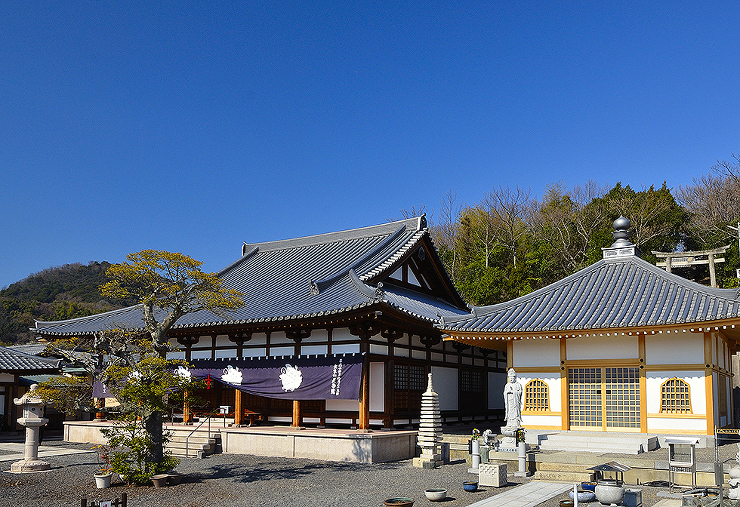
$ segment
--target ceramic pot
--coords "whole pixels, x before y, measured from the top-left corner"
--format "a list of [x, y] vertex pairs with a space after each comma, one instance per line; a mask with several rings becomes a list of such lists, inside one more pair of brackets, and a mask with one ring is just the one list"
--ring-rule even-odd
[[478, 487], [478, 482], [476, 481], [464, 481], [463, 484], [463, 489], [466, 491], [473, 492], [471, 491], [476, 491]]
[[440, 501], [444, 500], [447, 496], [447, 489], [425, 489], [425, 495], [429, 501]]
[[183, 475], [179, 473], [175, 472], [171, 472], [168, 474], [168, 484], [171, 485], [177, 485], [182, 481]]
[[595, 495], [597, 500], [604, 505], [616, 505], [621, 503], [624, 497], [624, 488], [615, 481], [610, 481], [602, 480], [595, 486]]
[[[595, 497], [595, 493], [592, 491], [579, 491], [577, 495], [578, 501], [579, 503], [584, 502], [589, 502], [593, 501]], [[572, 489], [569, 493], [570, 498], [573, 499], [574, 495]]]
[[110, 487], [111, 482], [112, 474], [108, 473], [108, 474], [95, 475], [95, 479], [97, 488], [101, 489]]
[[150, 478], [152, 482], [155, 487], [163, 487], [167, 485], [168, 478], [168, 474], [156, 474], [158, 475], [154, 475]]
[[412, 507], [415, 500], [408, 498], [400, 497], [398, 498], [394, 498], [388, 499], [383, 502], [386, 507]]

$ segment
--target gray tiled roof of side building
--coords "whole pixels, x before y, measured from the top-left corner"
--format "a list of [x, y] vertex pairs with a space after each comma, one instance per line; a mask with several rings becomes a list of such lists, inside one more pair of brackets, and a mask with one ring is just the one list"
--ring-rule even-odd
[[[244, 245], [242, 257], [219, 273], [225, 285], [244, 293], [245, 306], [222, 317], [205, 311], [185, 315], [178, 320], [174, 328], [186, 328], [235, 323], [268, 322], [334, 314], [383, 302], [408, 314], [430, 321], [436, 320], [438, 315], [455, 316], [466, 313], [446, 302], [424, 295], [386, 287], [385, 297], [379, 299], [365, 281], [386, 271], [406, 252], [412, 248], [428, 233], [423, 216], [411, 219], [352, 230], [286, 240]], [[143, 328], [143, 320], [141, 307], [130, 307], [102, 314], [59, 322], [36, 322], [36, 329], [48, 335], [62, 335], [85, 334], [112, 327]]]
[[57, 359], [49, 359], [27, 354], [4, 347], [0, 347], [0, 371], [9, 372], [51, 372], [59, 369], [60, 361]]
[[450, 331], [514, 333], [533, 332], [558, 332], [570, 330], [625, 328], [703, 322], [740, 317], [740, 297], [737, 289], [720, 289], [705, 286], [667, 272], [636, 256], [603, 259], [580, 271], [548, 286], [516, 299], [495, 305], [473, 308], [473, 314], [463, 318], [445, 319], [441, 327]]

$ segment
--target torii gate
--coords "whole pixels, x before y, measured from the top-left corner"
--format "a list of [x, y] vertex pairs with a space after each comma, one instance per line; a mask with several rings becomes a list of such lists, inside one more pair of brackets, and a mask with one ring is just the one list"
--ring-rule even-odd
[[673, 267], [688, 267], [705, 264], [709, 264], [710, 280], [710, 285], [717, 288], [716, 277], [715, 264], [725, 262], [725, 258], [714, 256], [724, 254], [730, 245], [725, 246], [710, 250], [683, 252], [665, 252], [651, 251], [656, 257], [666, 259], [665, 262], [657, 262], [656, 266], [661, 267], [665, 267], [666, 271], [670, 273]]

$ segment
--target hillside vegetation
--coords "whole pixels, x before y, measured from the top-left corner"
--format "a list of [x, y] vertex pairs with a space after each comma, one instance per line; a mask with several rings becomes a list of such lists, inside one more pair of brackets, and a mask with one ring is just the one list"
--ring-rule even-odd
[[62, 320], [85, 316], [122, 307], [103, 299], [98, 288], [107, 281], [106, 272], [110, 264], [106, 262], [91, 262], [86, 265], [75, 263], [47, 269], [14, 283], [0, 291], [0, 340], [5, 344], [13, 344], [31, 341], [33, 337], [29, 330], [34, 324], [34, 319], [43, 320]]

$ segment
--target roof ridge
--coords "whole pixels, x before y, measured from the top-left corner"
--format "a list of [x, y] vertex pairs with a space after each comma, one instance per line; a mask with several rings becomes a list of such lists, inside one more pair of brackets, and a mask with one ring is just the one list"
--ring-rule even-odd
[[35, 327], [30, 329], [31, 331], [35, 331], [39, 329], [43, 329], [44, 327], [55, 326], [82, 321], [86, 321], [104, 316], [120, 314], [144, 306], [141, 304], [134, 305], [109, 311], [91, 315], [58, 321], [45, 321], [34, 319]]
[[255, 246], [260, 248], [261, 251], [269, 251], [328, 243], [357, 238], [377, 236], [394, 232], [400, 228], [411, 228], [416, 230], [420, 230], [426, 226], [426, 220], [424, 216], [407, 219], [340, 231], [336, 231], [307, 236], [255, 243], [244, 243], [243, 249], [248, 249]]

